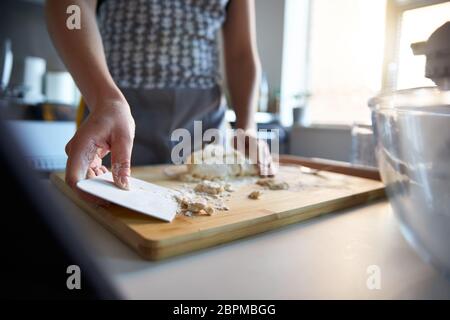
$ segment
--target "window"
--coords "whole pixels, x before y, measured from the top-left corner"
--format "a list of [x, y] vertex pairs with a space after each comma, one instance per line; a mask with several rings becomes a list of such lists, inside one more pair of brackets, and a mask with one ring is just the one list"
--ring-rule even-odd
[[309, 85], [311, 96], [309, 103], [309, 114], [311, 123], [319, 123], [348, 124], [354, 122], [367, 122], [371, 119], [367, 101], [381, 89], [384, 40], [385, 10], [386, 2], [382, 0], [313, 0], [312, 2], [309, 53], [310, 71]]
[[[369, 99], [383, 90], [401, 89], [434, 84], [424, 77], [425, 65], [425, 57], [413, 55], [410, 45], [416, 42], [426, 41], [433, 31], [450, 19], [450, 1], [426, 0], [286, 0], [286, 21], [290, 22], [285, 24], [284, 49], [283, 64], [283, 79], [287, 79], [281, 86], [282, 107], [290, 111], [294, 104], [289, 102], [295, 88], [296, 92], [302, 94], [309, 93], [305, 124], [337, 124], [370, 123], [370, 111], [367, 105]], [[290, 2], [305, 3], [304, 7], [296, 9]], [[292, 76], [294, 72], [306, 74], [304, 78]], [[286, 110], [282, 111], [282, 119], [289, 114]], [[298, 23], [299, 20], [308, 20], [305, 24]], [[303, 35], [305, 27], [308, 31], [307, 36]], [[294, 62], [296, 56], [302, 63]], [[309, 13], [305, 19], [305, 7]], [[302, 44], [305, 52], [301, 51]], [[296, 55], [291, 53], [296, 50]]]
[[400, 41], [399, 49], [398, 68], [396, 87], [398, 89], [402, 89], [425, 86], [431, 86], [435, 84], [424, 76], [426, 59], [425, 56], [414, 56], [410, 47], [411, 43], [426, 41], [434, 31], [450, 19], [450, 2], [446, 2], [440, 4], [404, 11], [401, 16]]

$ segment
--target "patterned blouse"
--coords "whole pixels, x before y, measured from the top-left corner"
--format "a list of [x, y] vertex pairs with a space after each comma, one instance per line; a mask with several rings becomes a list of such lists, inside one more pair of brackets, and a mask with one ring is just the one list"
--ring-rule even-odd
[[113, 78], [119, 87], [151, 89], [160, 88], [199, 88], [204, 89], [212, 87], [220, 82], [218, 42], [218, 33], [225, 19], [228, 0], [104, 0], [99, 2], [98, 9], [98, 23], [104, 46], [107, 62]]

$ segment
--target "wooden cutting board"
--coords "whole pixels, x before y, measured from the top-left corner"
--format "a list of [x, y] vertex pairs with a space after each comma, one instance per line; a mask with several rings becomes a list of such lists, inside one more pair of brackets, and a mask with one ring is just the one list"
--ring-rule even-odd
[[[55, 173], [51, 175], [51, 180], [60, 190], [99, 222], [140, 254], [144, 259], [157, 260], [216, 245], [252, 235], [277, 228], [341, 209], [370, 201], [384, 196], [384, 185], [379, 181], [325, 171], [321, 171], [317, 174], [304, 173], [298, 165], [285, 165], [280, 167], [280, 171], [276, 178], [288, 182], [291, 186], [289, 190], [265, 190], [260, 200], [247, 199], [249, 193], [263, 188], [253, 183], [257, 180], [250, 177], [234, 183], [235, 190], [227, 203], [230, 209], [212, 216], [196, 216], [190, 217], [179, 215], [170, 223], [143, 215], [115, 205], [100, 207], [80, 199], [64, 182], [64, 173]], [[169, 166], [148, 166], [133, 168], [132, 173], [134, 177], [171, 188], [176, 188], [185, 184], [167, 176], [163, 170]]]

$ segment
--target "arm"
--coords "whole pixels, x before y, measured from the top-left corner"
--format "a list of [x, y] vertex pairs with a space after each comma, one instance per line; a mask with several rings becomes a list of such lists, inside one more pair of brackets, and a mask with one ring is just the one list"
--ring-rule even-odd
[[[101, 160], [107, 153], [112, 152], [112, 171], [116, 185], [122, 188], [128, 188], [128, 177], [130, 173], [130, 164], [131, 152], [134, 135], [134, 123], [128, 104], [119, 89], [115, 84], [108, 70], [99, 31], [96, 22], [95, 12], [97, 0], [46, 0], [46, 15], [49, 32], [59, 53], [80, 90], [90, 110], [89, 116], [80, 127], [66, 147], [68, 158], [66, 173], [66, 180], [73, 188], [78, 180], [104, 172], [105, 168], [101, 164]], [[69, 16], [66, 12], [67, 7], [73, 4], [78, 5], [81, 10], [81, 29], [70, 30], [66, 26], [66, 20]]]
[[257, 48], [256, 41], [254, 0], [230, 0], [227, 14], [227, 18], [223, 28], [225, 67], [227, 78], [227, 83], [232, 104], [236, 114], [236, 128], [248, 131], [256, 131], [256, 125], [254, 121], [254, 114], [256, 111], [257, 95], [260, 81], [260, 63]]
[[[46, 13], [48, 30], [55, 46], [65, 64], [83, 95], [84, 99], [91, 111], [102, 97], [108, 97], [111, 99], [122, 99], [123, 97], [120, 91], [115, 84], [108, 70], [104, 53], [102, 42], [96, 21], [96, 0], [47, 0], [46, 5]], [[78, 5], [81, 10], [81, 29], [77, 30], [69, 30], [66, 26], [66, 20], [68, 16], [65, 9], [72, 4]]]
[[[225, 65], [227, 77], [227, 83], [232, 105], [236, 114], [236, 128], [244, 130], [244, 134], [238, 132], [234, 140], [235, 147], [239, 150], [245, 152], [253, 161], [259, 165], [259, 170], [261, 175], [274, 175], [277, 169], [273, 164], [268, 146], [266, 142], [258, 139], [256, 133], [256, 125], [254, 117], [256, 111], [256, 107], [261, 70], [260, 62], [257, 50], [255, 24], [255, 15], [254, 0], [230, 0], [227, 15], [227, 19], [224, 25], [223, 30]], [[257, 150], [256, 154], [252, 154], [252, 150]], [[257, 149], [251, 148], [252, 143]]]

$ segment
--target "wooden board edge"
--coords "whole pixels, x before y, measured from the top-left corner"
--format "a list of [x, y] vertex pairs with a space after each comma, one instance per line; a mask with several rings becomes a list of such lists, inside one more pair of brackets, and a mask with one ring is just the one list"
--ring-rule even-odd
[[[106, 210], [94, 204], [91, 204], [79, 198], [71, 188], [58, 176], [61, 173], [55, 172], [50, 174], [50, 181], [55, 185], [59, 192], [72, 201], [81, 209], [100, 224], [104, 228], [109, 231], [121, 241], [139, 253], [142, 246], [153, 246], [152, 241], [147, 239], [144, 239], [140, 236], [132, 229], [114, 217]], [[114, 227], [110, 225], [114, 222]], [[108, 220], [104, 218], [108, 216]]]
[[346, 199], [347, 201], [330, 200], [319, 205], [315, 205], [311, 207], [303, 208], [306, 212], [303, 214], [291, 212], [276, 214], [268, 218], [264, 217], [252, 221], [257, 223], [249, 225], [247, 220], [226, 226], [228, 227], [225, 233], [223, 227], [217, 228], [216, 233], [212, 235], [213, 229], [208, 229], [208, 237], [203, 237], [199, 233], [195, 239], [188, 240], [179, 237], [177, 243], [173, 243], [173, 239], [168, 244], [161, 241], [141, 242], [138, 249], [140, 256], [147, 260], [156, 261], [211, 247], [241, 239], [300, 222], [326, 214], [379, 199], [385, 196], [384, 188], [380, 188], [358, 194], [350, 195], [339, 200]]
[[280, 155], [280, 164], [292, 164], [305, 166], [314, 169], [332, 172], [358, 177], [374, 180], [381, 181], [381, 177], [379, 171], [374, 168], [352, 165], [346, 162], [337, 161], [325, 159], [313, 158], [306, 158], [297, 156], [289, 155]]

